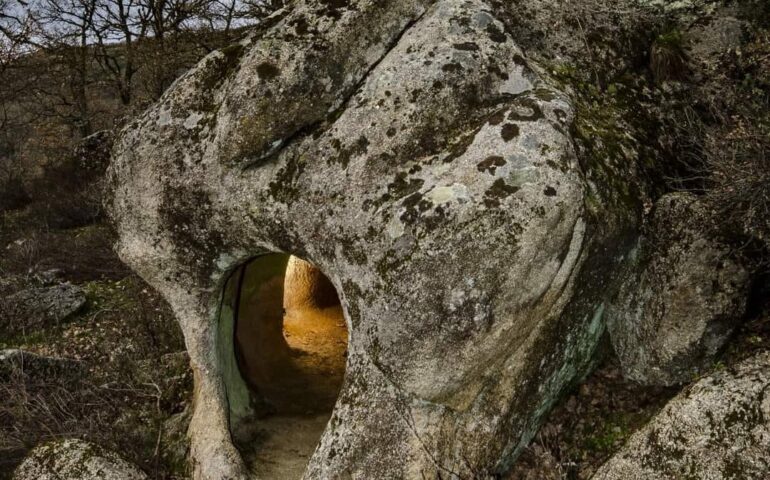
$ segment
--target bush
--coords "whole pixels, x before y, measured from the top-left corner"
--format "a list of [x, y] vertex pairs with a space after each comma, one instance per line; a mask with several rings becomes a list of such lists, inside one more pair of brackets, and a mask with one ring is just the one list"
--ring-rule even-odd
[[0, 212], [8, 210], [13, 210], [21, 208], [28, 204], [30, 200], [30, 196], [25, 189], [21, 179], [14, 176], [2, 180], [0, 184]]
[[0, 214], [7, 211], [21, 209], [29, 203], [30, 199], [29, 195], [19, 179], [13, 179], [5, 178], [0, 180]]
[[[667, 172], [670, 189], [691, 191], [700, 195], [709, 209], [709, 222], [703, 227], [714, 230], [760, 265], [770, 265], [770, 29], [757, 18], [746, 17], [741, 36], [715, 50], [693, 50], [692, 67], [695, 73], [692, 77], [692, 84], [671, 92], [687, 100], [688, 105], [668, 112], [667, 127], [662, 135], [674, 153]], [[666, 57], [684, 56], [682, 35], [674, 32], [659, 36], [654, 49]], [[666, 70], [681, 60], [663, 61], [656, 68]], [[655, 75], [665, 77], [664, 72]]]
[[70, 157], [55, 165], [48, 167], [41, 178], [37, 179], [31, 187], [34, 215], [46, 227], [56, 229], [69, 229], [81, 227], [97, 222], [102, 217], [101, 192], [101, 180], [108, 163], [112, 138], [111, 132], [105, 131], [84, 138]]
[[706, 168], [709, 173], [709, 184], [705, 198], [711, 209], [719, 226], [730, 231], [737, 232], [762, 242], [770, 252], [770, 138], [752, 132], [726, 139], [712, 139], [706, 150]]
[[75, 189], [70, 190], [62, 186], [35, 191], [36, 200], [31, 207], [34, 217], [45, 226], [52, 229], [72, 229], [90, 225], [99, 220], [102, 214], [100, 202], [88, 190], [84, 191]]

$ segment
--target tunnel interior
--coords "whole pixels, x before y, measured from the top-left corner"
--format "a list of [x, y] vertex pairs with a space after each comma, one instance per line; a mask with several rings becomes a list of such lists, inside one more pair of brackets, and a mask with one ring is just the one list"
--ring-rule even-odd
[[250, 408], [254, 413], [247, 422], [241, 422], [239, 448], [250, 467], [259, 478], [289, 479], [301, 477], [329, 419], [344, 379], [348, 334], [339, 297], [331, 281], [314, 265], [297, 257], [284, 254], [267, 254], [249, 261], [234, 272], [225, 289], [232, 309], [232, 334], [235, 365], [246, 387]]

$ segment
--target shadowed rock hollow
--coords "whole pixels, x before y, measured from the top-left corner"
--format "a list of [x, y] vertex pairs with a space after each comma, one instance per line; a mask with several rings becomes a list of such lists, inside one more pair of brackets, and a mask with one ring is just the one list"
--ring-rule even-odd
[[251, 389], [265, 401], [265, 410], [271, 412], [301, 414], [331, 411], [340, 388], [344, 372], [347, 333], [340, 303], [333, 286], [317, 268], [299, 258], [273, 254], [256, 258], [239, 269], [230, 281], [237, 284], [226, 291], [235, 293], [234, 297], [225, 299], [233, 308], [235, 346], [239, 371]]
[[[250, 478], [249, 468], [231, 439], [245, 425], [256, 424], [270, 393], [247, 385], [268, 372], [250, 372], [248, 362], [239, 365], [234, 303], [238, 290], [230, 280], [252, 258], [269, 253], [295, 254], [325, 272], [338, 293], [349, 336], [345, 378], [330, 418], [302, 478], [489, 478], [506, 472], [562, 391], [588, 372], [604, 329], [603, 308], [615, 289], [613, 273], [633, 244], [640, 207], [634, 163], [615, 165], [578, 161], [572, 138], [573, 104], [522, 51], [501, 20], [504, 8], [478, 0], [361, 2], [301, 2], [275, 15], [243, 42], [210, 55], [177, 82], [163, 98], [121, 133], [110, 169], [111, 197], [107, 205], [119, 231], [119, 255], [168, 300], [182, 327], [195, 376], [195, 408], [190, 428], [192, 462], [196, 479]], [[624, 195], [592, 184], [596, 170], [622, 179]], [[280, 328], [255, 337], [263, 349], [281, 349]], [[269, 278], [286, 266], [273, 264], [254, 273]], [[273, 305], [266, 314], [280, 319], [280, 305]]]

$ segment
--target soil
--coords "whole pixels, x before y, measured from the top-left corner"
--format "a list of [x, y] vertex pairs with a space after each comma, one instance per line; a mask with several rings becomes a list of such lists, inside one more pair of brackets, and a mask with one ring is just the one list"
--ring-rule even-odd
[[578, 387], [559, 402], [532, 441], [519, 458], [505, 480], [588, 480], [603, 463], [622, 446], [630, 435], [652, 418], [679, 389], [643, 386], [624, 380], [616, 358], [610, 355], [602, 365]]
[[261, 420], [258, 435], [254, 443], [254, 456], [251, 463], [251, 469], [260, 479], [291, 480], [301, 478], [328, 421], [330, 416], [330, 412], [311, 415], [275, 415]]

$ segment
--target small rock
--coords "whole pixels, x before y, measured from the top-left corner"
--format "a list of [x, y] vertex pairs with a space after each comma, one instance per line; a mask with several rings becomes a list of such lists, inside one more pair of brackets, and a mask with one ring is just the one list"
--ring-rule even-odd
[[607, 311], [608, 328], [625, 377], [639, 383], [651, 385], [672, 385], [687, 382], [713, 363], [715, 356], [737, 326], [745, 311], [750, 281], [749, 271], [729, 256], [729, 248], [703, 233], [702, 220], [705, 215], [704, 208], [692, 194], [668, 194], [657, 202], [649, 230], [642, 238], [616, 296]]
[[65, 439], [51, 442], [34, 448], [14, 473], [13, 480], [143, 480], [148, 479], [147, 475], [133, 465], [129, 463], [113, 452], [108, 451], [94, 444], [76, 439]]
[[110, 157], [110, 150], [112, 146], [114, 138], [114, 133], [110, 130], [102, 130], [82, 139], [75, 149], [75, 154], [81, 173], [89, 178], [97, 177], [102, 175], [107, 167]]
[[714, 16], [710, 22], [702, 24], [696, 24], [688, 34], [692, 41], [689, 51], [691, 58], [698, 61], [715, 61], [716, 57], [723, 54], [731, 49], [740, 48], [743, 29], [747, 28], [746, 22], [729, 15]]
[[61, 269], [56, 268], [52, 269], [49, 269], [35, 273], [35, 280], [42, 285], [46, 286], [50, 286], [58, 283], [64, 272]]
[[63, 283], [54, 286], [35, 288], [28, 288], [0, 300], [0, 331], [6, 331], [11, 334], [22, 333], [29, 329], [60, 322], [78, 312], [86, 303], [85, 293], [80, 287], [67, 283]]
[[77, 375], [80, 370], [81, 364], [77, 360], [48, 357], [17, 349], [0, 350], [0, 382], [7, 382], [13, 379], [22, 379], [26, 382], [30, 379], [40, 379], [49, 381], [53, 378], [69, 378], [73, 375]]
[[719, 372], [704, 378], [678, 395], [645, 427], [631, 436], [624, 448], [612, 458], [593, 476], [591, 480], [671, 480], [689, 478], [705, 480], [725, 480], [729, 479], [756, 480], [767, 479], [770, 468], [770, 398], [770, 352], [764, 352], [739, 364], [735, 368]]

